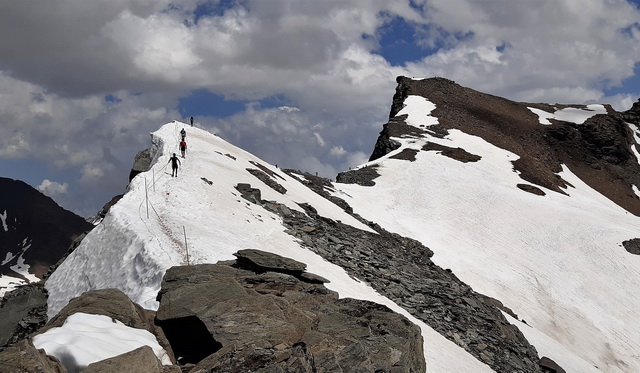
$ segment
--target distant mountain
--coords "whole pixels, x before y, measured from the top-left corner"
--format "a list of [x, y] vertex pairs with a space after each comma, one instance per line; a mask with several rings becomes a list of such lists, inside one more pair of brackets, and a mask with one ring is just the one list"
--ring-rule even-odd
[[[388, 123], [384, 125], [369, 162], [337, 176], [336, 182], [293, 170], [281, 170], [203, 130], [177, 122], [168, 123], [152, 134], [151, 148], [139, 155], [127, 192], [113, 203], [98, 224], [46, 281], [51, 322], [45, 329], [61, 325], [73, 306], [77, 312], [99, 313], [92, 298], [100, 298], [107, 316], [131, 326], [139, 322], [118, 314], [134, 306], [111, 306], [105, 292], [89, 291], [115, 288], [149, 311], [134, 310], [167, 352], [155, 352], [154, 365], [169, 356], [172, 364], [203, 371], [240, 372], [249, 361], [253, 370], [296, 366], [295, 371], [372, 371], [467, 372], [639, 372], [640, 330], [635, 326], [640, 300], [634, 295], [640, 284], [640, 152], [640, 101], [623, 114], [606, 105], [575, 105], [520, 103], [479, 92], [443, 78], [414, 80], [399, 76]], [[182, 127], [187, 128], [188, 153], [181, 159], [177, 177], [171, 177], [169, 156], [176, 152]], [[44, 339], [58, 344], [65, 339], [45, 332], [35, 345], [20, 345], [11, 356], [42, 348], [55, 355]], [[363, 301], [338, 303], [339, 312], [328, 310], [325, 300], [338, 296]], [[126, 365], [124, 358], [103, 356], [104, 361]], [[374, 345], [385, 338], [398, 343], [397, 347]], [[352, 324], [346, 337], [331, 332]], [[247, 252], [261, 265], [247, 267]], [[420, 327], [423, 344], [415, 341], [415, 326]], [[389, 309], [402, 317], [385, 322]], [[66, 361], [81, 361], [82, 351]], [[403, 344], [398, 335], [414, 335]], [[137, 360], [135, 349], [126, 361]]]
[[0, 295], [18, 285], [40, 280], [50, 267], [58, 262], [66, 253], [73, 241], [81, 235], [92, 229], [93, 225], [73, 213], [62, 208], [51, 199], [22, 181], [5, 178], [0, 178], [0, 271], [2, 275], [0, 279]]

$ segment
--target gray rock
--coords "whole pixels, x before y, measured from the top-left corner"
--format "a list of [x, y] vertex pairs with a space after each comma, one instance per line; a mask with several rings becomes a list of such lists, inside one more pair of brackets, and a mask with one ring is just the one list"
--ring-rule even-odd
[[156, 373], [180, 373], [181, 369], [177, 366], [164, 366], [156, 356], [153, 351], [149, 346], [144, 346], [124, 354], [119, 355], [112, 358], [89, 364], [83, 373], [112, 373], [133, 372]]
[[75, 313], [81, 312], [89, 314], [104, 315], [119, 321], [128, 326], [134, 328], [147, 330], [155, 336], [159, 343], [167, 352], [172, 361], [175, 361], [169, 344], [161, 328], [154, 324], [155, 314], [153, 311], [146, 310], [134, 303], [123, 293], [119, 290], [115, 289], [101, 289], [83, 293], [81, 296], [74, 298], [54, 317], [42, 328], [37, 332], [41, 334], [54, 327], [61, 327], [69, 316]]
[[55, 357], [47, 356], [43, 349], [37, 350], [29, 340], [23, 340], [1, 352], [0, 353], [0, 372], [5, 373], [67, 373], [67, 371]]
[[[197, 364], [193, 372], [425, 372], [420, 329], [403, 317], [376, 303], [350, 299], [339, 299], [336, 293], [328, 290], [321, 283], [305, 281], [290, 272], [303, 271], [304, 265], [283, 257], [254, 250], [243, 250], [233, 267], [220, 264], [170, 268], [166, 273], [159, 298], [160, 307], [157, 313], [157, 322], [164, 329], [180, 362]], [[203, 346], [210, 346], [210, 350], [193, 351]], [[251, 257], [251, 264], [247, 267], [247, 257]]]
[[234, 254], [238, 259], [239, 265], [247, 266], [257, 271], [273, 271], [287, 273], [302, 273], [306, 268], [306, 264], [275, 254], [269, 253], [263, 251], [251, 249], [247, 249], [241, 250]]
[[151, 165], [151, 160], [150, 149], [146, 149], [137, 153], [134, 159], [134, 163], [130, 172], [129, 181], [131, 181], [134, 177], [140, 173], [145, 172], [149, 170]]
[[47, 293], [43, 283], [35, 283], [22, 286], [15, 290], [6, 294], [4, 298], [0, 300], [0, 352], [4, 347], [15, 343], [27, 337], [32, 334], [45, 324], [47, 320]]

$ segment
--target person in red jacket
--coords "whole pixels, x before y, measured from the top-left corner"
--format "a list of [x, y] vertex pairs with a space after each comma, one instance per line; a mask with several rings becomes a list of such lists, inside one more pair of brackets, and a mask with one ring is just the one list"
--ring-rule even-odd
[[183, 158], [185, 158], [185, 154], [187, 146], [185, 140], [183, 139], [180, 143], [180, 150]]

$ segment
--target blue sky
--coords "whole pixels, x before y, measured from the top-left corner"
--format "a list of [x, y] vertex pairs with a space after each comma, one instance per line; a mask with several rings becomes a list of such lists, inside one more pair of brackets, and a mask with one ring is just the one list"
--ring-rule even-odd
[[519, 101], [561, 103], [608, 103], [623, 111], [639, 98], [640, 14], [637, 1], [611, 0], [480, 0], [345, 0], [305, 1], [301, 0], [147, 1], [90, 2], [37, 0], [29, 2], [3, 2], [0, 11], [0, 176], [24, 180], [53, 198], [64, 207], [86, 217], [93, 214], [114, 195], [124, 191], [134, 154], [149, 146], [149, 134], [166, 122], [196, 117], [196, 124], [272, 163], [334, 178], [337, 173], [367, 161], [379, 131], [387, 120], [397, 75], [421, 78], [441, 76], [477, 90]]

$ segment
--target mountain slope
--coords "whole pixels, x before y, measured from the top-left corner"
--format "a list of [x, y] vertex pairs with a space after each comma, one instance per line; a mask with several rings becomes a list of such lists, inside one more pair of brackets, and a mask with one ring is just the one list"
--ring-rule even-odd
[[93, 228], [93, 225], [69, 211], [63, 209], [51, 199], [25, 183], [21, 181], [5, 178], [0, 178], [0, 252], [0, 272], [2, 276], [0, 283], [0, 296], [17, 285], [29, 282], [39, 281], [52, 265], [56, 264], [64, 255], [73, 241], [80, 235]]
[[[275, 253], [305, 263], [309, 271], [331, 280], [326, 287], [337, 292], [343, 297], [372, 300], [385, 305], [409, 318], [421, 327], [425, 343], [424, 352], [430, 371], [462, 371], [491, 372], [490, 368], [378, 293], [365, 283], [355, 279], [343, 269], [305, 248], [302, 240], [286, 232], [282, 216], [250, 200], [265, 200], [285, 214], [317, 215], [329, 221], [344, 223], [357, 231], [375, 235], [376, 231], [304, 185], [302, 175], [290, 175], [205, 131], [186, 126], [188, 149], [186, 158], [182, 159], [178, 177], [172, 178], [168, 168], [169, 155], [177, 150], [179, 131], [185, 124], [174, 122], [165, 125], [152, 134], [151, 169], [134, 177], [127, 192], [109, 211], [103, 220], [51, 276], [46, 283], [49, 294], [49, 313], [52, 317], [73, 297], [92, 289], [117, 288], [123, 291], [135, 302], [149, 309], [157, 308], [156, 298], [164, 272], [172, 266], [199, 263], [213, 263], [234, 258], [233, 253], [241, 249], [254, 248]], [[316, 228], [302, 227], [302, 231], [310, 231]], [[261, 195], [256, 198], [257, 188]]]
[[[479, 292], [499, 300], [516, 314], [520, 321], [513, 321], [542, 355], [549, 356], [569, 372], [622, 372], [639, 371], [640, 329], [634, 316], [640, 301], [633, 295], [640, 284], [640, 257], [625, 250], [623, 242], [640, 237], [638, 159], [634, 139], [638, 138], [637, 116], [632, 113], [618, 114], [601, 105], [585, 108], [517, 103], [464, 88], [444, 79], [416, 81], [400, 77], [390, 121], [382, 133], [371, 161], [360, 169], [375, 177], [359, 184], [336, 184], [334, 195], [344, 199], [357, 213], [390, 231], [416, 239], [434, 251], [433, 262], [449, 269]], [[363, 180], [354, 171], [338, 180]]]

